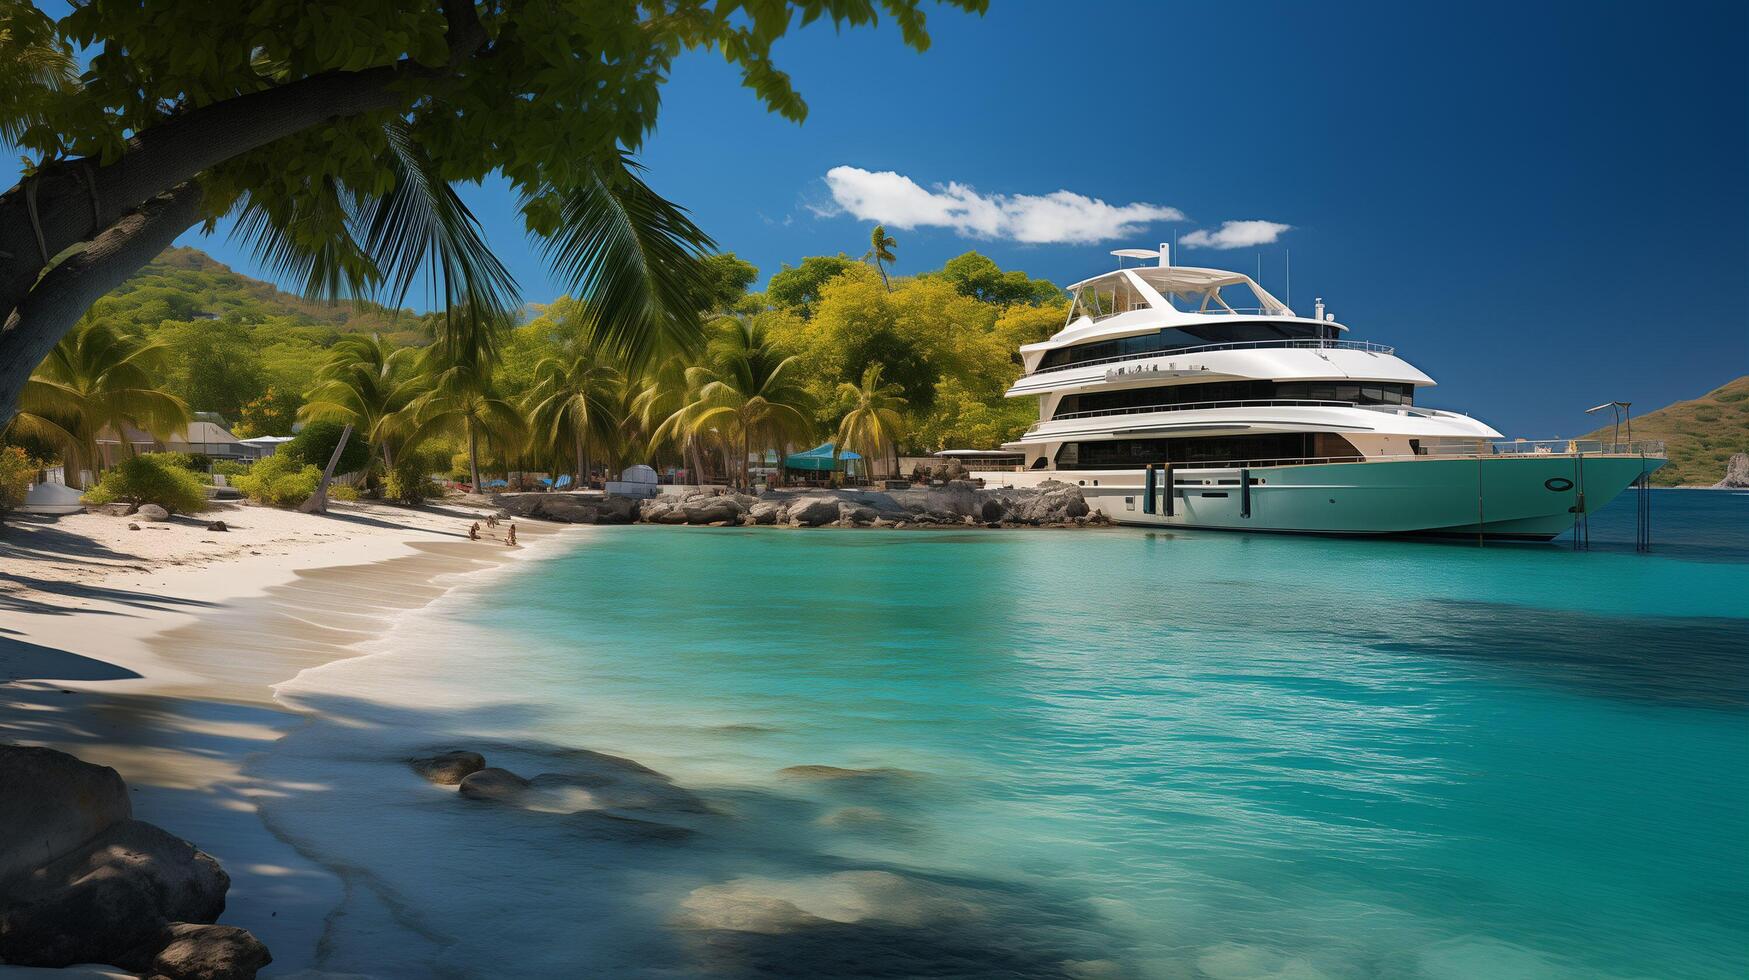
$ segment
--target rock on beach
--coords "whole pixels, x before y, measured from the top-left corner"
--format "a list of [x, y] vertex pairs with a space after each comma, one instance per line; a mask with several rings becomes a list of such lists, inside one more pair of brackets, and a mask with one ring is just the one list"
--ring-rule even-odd
[[78, 963], [103, 963], [158, 976], [215, 980], [251, 977], [272, 959], [264, 946], [245, 930], [213, 924], [224, 909], [230, 879], [216, 860], [187, 841], [133, 817], [127, 789], [117, 772], [50, 749], [0, 745], [0, 962], [24, 966], [60, 967]]

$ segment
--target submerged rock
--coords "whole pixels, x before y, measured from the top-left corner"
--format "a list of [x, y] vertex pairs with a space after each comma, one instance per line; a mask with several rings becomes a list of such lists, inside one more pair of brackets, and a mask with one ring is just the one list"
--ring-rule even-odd
[[492, 767], [475, 771], [464, 777], [459, 784], [459, 791], [462, 796], [474, 799], [514, 802], [523, 796], [531, 785], [529, 781], [505, 769]]
[[686, 827], [635, 818], [626, 817], [595, 810], [587, 810], [570, 814], [564, 818], [568, 826], [591, 839], [633, 843], [642, 842], [680, 842], [695, 836], [696, 831]]
[[434, 756], [409, 759], [409, 764], [413, 770], [431, 782], [441, 785], [458, 785], [468, 776], [485, 768], [485, 761], [483, 756], [475, 752], [459, 750], [451, 750]]
[[915, 778], [917, 774], [908, 770], [886, 767], [865, 769], [845, 768], [818, 764], [787, 767], [779, 771], [779, 775], [792, 778], [822, 781], [865, 781]]

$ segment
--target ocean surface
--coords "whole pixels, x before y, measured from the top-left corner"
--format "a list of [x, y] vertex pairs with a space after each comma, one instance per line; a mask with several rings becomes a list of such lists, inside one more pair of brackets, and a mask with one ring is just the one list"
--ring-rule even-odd
[[[1655, 491], [1653, 553], [1634, 554], [1631, 498], [1593, 518], [1592, 549], [1354, 540], [1146, 530], [909, 532], [632, 527], [587, 529], [507, 572], [481, 575], [403, 622], [371, 655], [307, 671], [279, 689], [284, 700], [325, 713], [255, 760], [270, 827], [346, 878], [347, 900], [331, 919], [318, 959], [326, 970], [387, 976], [978, 976], [1105, 978], [1739, 978], [1749, 974], [1749, 493]], [[493, 764], [548, 783], [526, 808], [465, 800], [410, 773], [405, 757], [448, 747], [480, 749]], [[589, 752], [630, 758], [673, 779], [672, 785]]]

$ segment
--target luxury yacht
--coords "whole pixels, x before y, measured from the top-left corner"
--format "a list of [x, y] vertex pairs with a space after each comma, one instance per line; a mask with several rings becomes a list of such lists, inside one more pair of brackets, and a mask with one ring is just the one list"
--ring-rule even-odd
[[[1354, 340], [1319, 299], [1311, 317], [1299, 316], [1250, 278], [1231, 271], [1173, 266], [1167, 244], [1157, 250], [1119, 249], [1119, 269], [1074, 284], [1067, 325], [1047, 341], [1021, 347], [1025, 372], [1006, 394], [1039, 400], [1039, 422], [1003, 449], [1025, 459], [1015, 470], [973, 471], [991, 486], [1023, 486], [1054, 478], [1080, 484], [1090, 504], [1121, 524], [1336, 534], [1448, 535], [1534, 540], [1552, 539], [1666, 462], [1660, 445], [1508, 441], [1481, 420], [1422, 404], [1435, 381], [1383, 344]], [[1153, 265], [1121, 268], [1124, 258], [1158, 260]]]

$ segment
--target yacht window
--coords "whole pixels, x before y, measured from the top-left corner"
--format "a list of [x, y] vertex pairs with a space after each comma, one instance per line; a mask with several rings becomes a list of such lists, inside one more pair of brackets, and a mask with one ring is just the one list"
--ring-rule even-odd
[[1090, 412], [1116, 412], [1134, 408], [1243, 401], [1294, 400], [1338, 401], [1359, 404], [1413, 404], [1413, 385], [1396, 383], [1344, 384], [1324, 382], [1223, 381], [1088, 392], [1069, 395], [1062, 399], [1053, 417]]
[[[1040, 366], [1046, 368], [1111, 358], [1170, 351], [1185, 348], [1230, 343], [1322, 340], [1336, 338], [1336, 327], [1319, 324], [1257, 320], [1201, 323], [1165, 329], [1153, 333], [1104, 341], [1048, 351]], [[1081, 293], [1077, 293], [1077, 310], [1081, 309]]]

